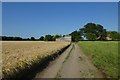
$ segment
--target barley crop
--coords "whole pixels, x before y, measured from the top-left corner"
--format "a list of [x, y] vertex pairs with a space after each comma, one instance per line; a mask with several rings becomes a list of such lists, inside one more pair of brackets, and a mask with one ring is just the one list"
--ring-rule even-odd
[[32, 41], [3, 41], [2, 44], [2, 69], [3, 75], [9, 75], [9, 76], [19, 72], [20, 70], [24, 70], [26, 67], [29, 68], [31, 67], [33, 63], [37, 63], [38, 62], [44, 58], [55, 53], [59, 51], [63, 48], [69, 45], [71, 43], [67, 42], [48, 42]]

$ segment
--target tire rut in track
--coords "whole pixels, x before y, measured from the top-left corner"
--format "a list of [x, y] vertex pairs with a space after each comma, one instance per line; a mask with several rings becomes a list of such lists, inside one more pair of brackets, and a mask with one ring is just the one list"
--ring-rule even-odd
[[35, 78], [105, 78], [104, 74], [103, 74], [92, 64], [90, 60], [81, 50], [77, 44], [73, 43], [72, 43], [70, 47], [57, 58], [56, 60], [51, 62], [46, 69], [45, 69], [41, 72], [37, 74]]
[[63, 63], [62, 67], [59, 71], [57, 79], [58, 78], [104, 78], [104, 75], [92, 64], [87, 56], [82, 52], [77, 44], [74, 44], [74, 47], [71, 52], [68, 59]]

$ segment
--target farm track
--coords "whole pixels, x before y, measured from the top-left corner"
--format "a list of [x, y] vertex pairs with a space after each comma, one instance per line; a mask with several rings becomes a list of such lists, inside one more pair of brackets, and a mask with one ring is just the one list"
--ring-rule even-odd
[[49, 64], [48, 67], [45, 68], [42, 72], [38, 72], [34, 79], [33, 80], [37, 78], [37, 79], [40, 78], [105, 78], [104, 74], [97, 69], [91, 62], [91, 61], [81, 50], [77, 44], [73, 43], [74, 44], [70, 44], [72, 45], [65, 51], [56, 59]]

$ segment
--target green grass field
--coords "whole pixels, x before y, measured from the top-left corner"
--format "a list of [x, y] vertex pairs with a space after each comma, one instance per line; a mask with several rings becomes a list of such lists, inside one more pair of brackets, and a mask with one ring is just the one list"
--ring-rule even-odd
[[86, 53], [86, 54], [91, 56], [92, 58], [93, 63], [96, 67], [100, 69], [105, 73], [107, 77], [117, 78], [118, 76], [118, 42], [116, 41], [80, 41], [79, 44], [84, 53]]

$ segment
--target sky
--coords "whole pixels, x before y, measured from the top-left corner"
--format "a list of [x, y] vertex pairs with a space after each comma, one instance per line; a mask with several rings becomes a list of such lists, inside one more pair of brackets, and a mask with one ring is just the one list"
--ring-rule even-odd
[[119, 0], [2, 0], [2, 2], [119, 2]]
[[2, 3], [0, 1], [0, 35], [2, 35]]
[[62, 34], [62, 35], [71, 33], [72, 31], [79, 30], [79, 29], [84, 27], [85, 24], [90, 23], [94, 23], [103, 25], [105, 29], [110, 30], [118, 31], [118, 3], [116, 2], [3, 2], [2, 5], [2, 35], [7, 36], [17, 36], [26, 38], [34, 36], [32, 37], [38, 38], [41, 36], [43, 36], [49, 34], [53, 35], [58, 34]]

